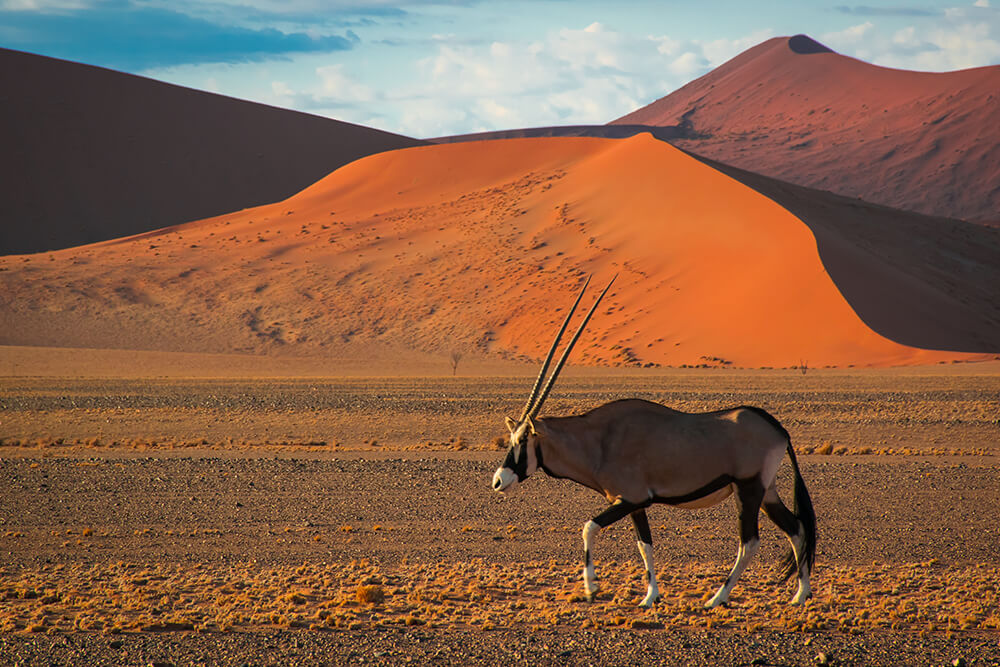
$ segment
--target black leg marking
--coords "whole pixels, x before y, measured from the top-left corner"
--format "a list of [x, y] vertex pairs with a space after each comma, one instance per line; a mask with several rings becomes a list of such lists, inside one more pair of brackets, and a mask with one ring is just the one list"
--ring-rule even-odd
[[764, 495], [764, 488], [759, 479], [754, 479], [737, 482], [736, 502], [739, 514], [740, 541], [744, 544], [758, 538], [758, 517]]
[[641, 542], [652, 545], [651, 531], [645, 509], [640, 509], [631, 513], [631, 517], [637, 538]]
[[780, 499], [775, 502], [767, 502], [763, 504], [763, 510], [770, 520], [783, 532], [789, 537], [795, 537], [799, 532], [799, 521]]
[[603, 529], [637, 510], [644, 509], [644, 506], [634, 504], [624, 501], [620, 501], [611, 505], [603, 512], [591, 520]]
[[[799, 520], [783, 503], [775, 494], [771, 494], [777, 500], [765, 502], [763, 506], [763, 510], [770, 520], [791, 540], [799, 535], [801, 524]], [[786, 552], [779, 567], [784, 580], [788, 580], [793, 575], [797, 573], [801, 575], [802, 563], [799, 562], [793, 549], [789, 547]]]

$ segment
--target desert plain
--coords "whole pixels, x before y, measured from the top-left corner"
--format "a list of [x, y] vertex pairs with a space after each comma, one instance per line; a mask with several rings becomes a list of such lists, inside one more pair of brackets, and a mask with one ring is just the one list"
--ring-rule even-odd
[[[506, 497], [492, 492], [488, 483], [505, 450], [503, 415], [518, 412], [535, 372], [531, 366], [471, 361], [453, 376], [446, 358], [401, 375], [397, 366], [344, 362], [342, 376], [325, 375], [322, 363], [233, 355], [74, 351], [70, 375], [59, 376], [32, 350], [4, 348], [3, 362], [20, 373], [0, 383], [3, 441], [0, 449], [3, 628], [0, 648], [13, 662], [67, 664], [250, 664], [481, 661], [500, 664], [816, 664], [995, 664], [1000, 646], [998, 527], [1000, 376], [996, 361], [890, 369], [568, 369], [545, 414], [570, 414], [622, 396], [639, 396], [693, 412], [750, 403], [775, 413], [790, 432], [818, 514], [819, 536], [813, 598], [802, 608], [787, 605], [793, 590], [775, 573], [785, 540], [762, 515], [762, 549], [724, 608], [704, 610], [701, 605], [725, 577], [737, 546], [733, 501], [703, 511], [655, 507], [650, 512], [662, 600], [650, 611], [636, 607], [646, 584], [631, 528], [624, 521], [602, 532], [595, 550], [601, 592], [593, 603], [582, 597], [580, 528], [606, 501], [585, 488], [538, 473]], [[778, 484], [789, 495], [786, 463]]]

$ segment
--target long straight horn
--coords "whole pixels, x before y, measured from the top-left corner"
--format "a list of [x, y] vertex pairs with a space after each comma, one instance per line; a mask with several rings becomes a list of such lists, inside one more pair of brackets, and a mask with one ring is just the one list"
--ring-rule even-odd
[[532, 418], [537, 415], [555, 382], [562, 368], [578, 339], [603, 298], [617, 278], [617, 273], [598, 297], [576, 332], [569, 342], [554, 370], [547, 382], [530, 414]]
[[521, 424], [528, 415], [537, 396], [548, 367], [562, 337], [591, 280], [589, 275], [575, 302], [555, 338], [542, 366], [541, 370], [532, 389], [523, 411], [517, 422]]

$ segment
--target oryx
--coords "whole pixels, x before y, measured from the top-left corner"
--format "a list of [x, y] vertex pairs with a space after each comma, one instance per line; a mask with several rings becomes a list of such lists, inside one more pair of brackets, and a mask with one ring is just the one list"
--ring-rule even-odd
[[[638, 399], [613, 401], [580, 415], [564, 417], [537, 417], [573, 346], [612, 283], [604, 289], [573, 336], [543, 388], [538, 391], [557, 347], [589, 283], [589, 277], [553, 342], [519, 420], [507, 419], [511, 448], [491, 480], [494, 491], [504, 492], [540, 468], [552, 477], [569, 479], [603, 494], [611, 505], [583, 526], [584, 565], [583, 584], [588, 600], [597, 592], [591, 547], [599, 530], [627, 516], [631, 516], [648, 582], [647, 593], [640, 606], [650, 607], [659, 597], [653, 562], [652, 540], [645, 509], [656, 502], [684, 508], [708, 508], [735, 494], [739, 518], [740, 544], [735, 564], [724, 583], [705, 606], [712, 607], [726, 603], [738, 579], [759, 548], [758, 519], [760, 508], [787, 535], [792, 545], [783, 564], [785, 579], [798, 572], [798, 589], [790, 602], [801, 605], [810, 595], [810, 574], [814, 560], [816, 532], [815, 514], [786, 430], [764, 409], [746, 406], [706, 413], [683, 413], [653, 402]], [[775, 479], [781, 460], [787, 452], [794, 475], [793, 511], [789, 511], [776, 492]]]

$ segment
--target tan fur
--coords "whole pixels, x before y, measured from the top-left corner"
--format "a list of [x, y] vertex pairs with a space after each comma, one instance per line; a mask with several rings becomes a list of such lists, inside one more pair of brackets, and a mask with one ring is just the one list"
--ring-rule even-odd
[[[712, 413], [683, 413], [649, 401], [633, 399], [611, 402], [580, 416], [539, 418], [534, 423], [545, 469], [554, 475], [573, 479], [605, 495], [610, 502], [621, 500], [638, 504], [655, 497], [679, 497], [702, 487], [724, 474], [740, 479], [776, 474], [777, 467], [769, 462], [780, 462], [788, 442], [767, 421], [753, 411], [740, 408]], [[701, 507], [720, 502], [733, 493], [729, 486], [687, 506]], [[772, 479], [761, 479], [766, 487]]]

